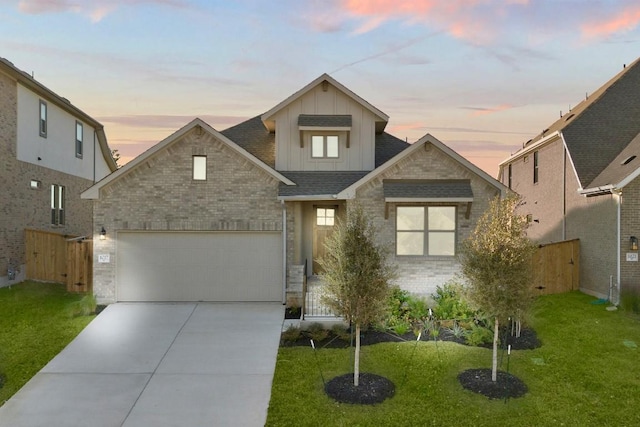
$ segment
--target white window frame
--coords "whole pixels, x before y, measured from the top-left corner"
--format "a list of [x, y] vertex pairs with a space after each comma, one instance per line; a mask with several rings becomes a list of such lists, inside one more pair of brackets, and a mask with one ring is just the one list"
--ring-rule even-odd
[[[457, 207], [448, 205], [435, 205], [431, 206], [419, 205], [398, 205], [396, 208], [396, 244], [395, 255], [401, 257], [407, 256], [432, 257], [451, 257], [456, 255], [457, 251], [457, 234], [458, 228]], [[434, 224], [430, 224], [430, 219], [429, 211], [442, 208], [449, 209], [453, 209], [453, 213], [454, 223], [453, 228], [437, 228]], [[406, 208], [421, 210], [422, 218], [422, 223], [415, 224], [413, 227], [409, 227], [402, 229], [399, 228], [400, 211]], [[436, 246], [429, 243], [439, 235], [452, 235], [453, 239], [453, 249], [452, 253], [448, 253], [436, 252]], [[408, 236], [412, 234], [420, 240], [418, 246], [420, 250], [410, 253], [399, 253], [399, 240], [404, 237]]]
[[65, 217], [65, 187], [61, 185], [55, 184], [51, 184], [51, 221], [52, 225], [59, 226], [65, 225], [66, 218]]
[[[310, 137], [310, 150], [311, 158], [316, 160], [319, 159], [327, 159], [331, 160], [340, 158], [340, 135], [333, 133], [312, 133]], [[314, 140], [320, 139], [318, 138], [322, 138], [322, 148], [321, 146], [322, 152], [320, 155], [314, 155]], [[335, 148], [336, 154], [329, 156], [329, 138], [335, 138], [336, 144]]]
[[40, 99], [39, 104], [38, 121], [39, 133], [40, 137], [47, 138], [48, 118], [48, 107], [46, 102]]
[[84, 134], [83, 129], [83, 125], [80, 121], [76, 121], [75, 135], [75, 153], [76, 157], [81, 159], [83, 156], [83, 136]]
[[207, 181], [207, 155], [194, 155], [192, 158], [192, 179], [195, 181]]

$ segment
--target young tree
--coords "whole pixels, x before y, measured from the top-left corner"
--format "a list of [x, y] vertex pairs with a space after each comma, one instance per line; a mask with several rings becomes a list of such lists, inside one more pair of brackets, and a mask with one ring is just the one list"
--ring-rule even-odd
[[385, 313], [392, 280], [395, 272], [394, 268], [387, 263], [385, 250], [375, 243], [375, 230], [359, 204], [348, 209], [346, 221], [339, 221], [332, 235], [325, 240], [326, 255], [319, 261], [324, 270], [322, 277], [325, 283], [325, 291], [324, 302], [336, 313], [341, 315], [355, 327], [356, 344], [354, 362], [354, 386], [358, 386], [359, 376], [360, 335], [361, 327], [380, 319]]
[[462, 245], [460, 256], [463, 274], [467, 280], [467, 294], [471, 302], [490, 317], [494, 318], [494, 329], [492, 381], [497, 381], [497, 355], [499, 332], [499, 326], [510, 317], [520, 319], [530, 307], [533, 299], [532, 288], [532, 257], [536, 249], [535, 245], [526, 237], [527, 218], [514, 213], [521, 199], [512, 195], [504, 199], [496, 198], [491, 201], [488, 209], [479, 220], [473, 233]]

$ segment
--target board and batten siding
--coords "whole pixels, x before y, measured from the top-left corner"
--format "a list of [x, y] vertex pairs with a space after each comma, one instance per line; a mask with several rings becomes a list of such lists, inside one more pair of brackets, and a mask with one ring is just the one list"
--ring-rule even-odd
[[[322, 90], [321, 84], [277, 113], [275, 117], [276, 127], [276, 169], [283, 171], [349, 170], [358, 171], [374, 169], [375, 161], [375, 115], [355, 101], [329, 84], [326, 92]], [[322, 159], [311, 159], [310, 142], [308, 131], [302, 149], [300, 145], [300, 133], [298, 125], [298, 118], [300, 114], [327, 115], [352, 115], [352, 126], [350, 134], [350, 148], [346, 149], [346, 133], [341, 131], [339, 158], [334, 160]]]

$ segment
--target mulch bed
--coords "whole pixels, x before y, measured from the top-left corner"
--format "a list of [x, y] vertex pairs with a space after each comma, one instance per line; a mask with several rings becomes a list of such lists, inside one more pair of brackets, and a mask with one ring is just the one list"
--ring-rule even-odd
[[[368, 330], [361, 333], [361, 345], [365, 346], [385, 342], [397, 342], [416, 341], [417, 337], [412, 332], [402, 335], [398, 335], [389, 331]], [[534, 329], [522, 329], [520, 337], [508, 336], [506, 338], [507, 345], [511, 345], [511, 350], [526, 350], [538, 348], [541, 344]], [[319, 340], [314, 340], [315, 348], [347, 348], [351, 346], [351, 340], [347, 337], [342, 338], [334, 335], [329, 330], [329, 334], [325, 339]], [[282, 347], [310, 346], [310, 336], [303, 331], [302, 335], [296, 341], [289, 341], [282, 339], [280, 345]], [[461, 337], [455, 337], [448, 329], [442, 328], [438, 337], [438, 341], [447, 341], [456, 342], [460, 344], [467, 345], [465, 339]], [[421, 337], [421, 341], [433, 341], [433, 338], [424, 333]], [[492, 348], [492, 343], [482, 344], [482, 347], [488, 348]], [[499, 348], [503, 348], [502, 342]]]
[[337, 376], [325, 384], [325, 393], [338, 402], [356, 404], [374, 404], [383, 402], [386, 399], [392, 397], [395, 393], [395, 385], [391, 381], [384, 377], [369, 373], [361, 373], [359, 376], [359, 384], [356, 388], [353, 383], [353, 373]]
[[497, 381], [493, 383], [491, 369], [484, 368], [480, 369], [471, 369], [464, 371], [458, 375], [458, 380], [465, 389], [481, 394], [491, 399], [503, 399], [520, 397], [527, 393], [528, 389], [526, 385], [518, 378], [508, 373], [501, 371], [497, 371]]

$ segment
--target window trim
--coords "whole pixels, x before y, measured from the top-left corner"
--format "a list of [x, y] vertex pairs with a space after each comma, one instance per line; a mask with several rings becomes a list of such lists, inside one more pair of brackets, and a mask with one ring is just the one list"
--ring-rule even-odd
[[[192, 181], [207, 181], [207, 155], [192, 155]], [[197, 160], [203, 159], [204, 163], [203, 165], [196, 165]], [[198, 170], [196, 172], [196, 166], [203, 167], [202, 171]], [[196, 175], [197, 172], [202, 172], [202, 177], [200, 174]]]
[[[46, 102], [41, 99], [39, 101], [38, 123], [39, 133], [40, 137], [47, 138], [48, 122], [48, 106]], [[43, 111], [44, 113], [44, 119], [43, 116]]]
[[51, 205], [51, 224], [54, 226], [64, 226], [66, 221], [65, 212], [65, 195], [66, 191], [64, 186], [56, 184], [51, 184], [51, 195], [50, 199]]
[[[398, 204], [395, 210], [395, 257], [418, 257], [429, 258], [442, 257], [451, 258], [457, 255], [458, 230], [459, 226], [458, 221], [458, 206], [454, 205], [442, 205], [406, 204]], [[398, 230], [398, 210], [406, 207], [418, 208], [422, 208], [423, 212], [423, 230]], [[429, 208], [453, 208], [454, 212], [454, 226], [453, 230], [445, 230], [431, 229], [429, 225]], [[423, 242], [422, 254], [398, 254], [398, 236], [403, 233], [421, 233]], [[453, 254], [430, 254], [429, 238], [431, 233], [445, 233], [449, 234], [453, 233]]]
[[[341, 150], [340, 147], [340, 136], [338, 133], [326, 132], [311, 132], [310, 135], [310, 155], [312, 160], [327, 160], [334, 161], [340, 159]], [[336, 144], [337, 156], [328, 156], [328, 138], [335, 137], [336, 138], [337, 146]], [[323, 139], [322, 144], [322, 156], [314, 156], [314, 137], [318, 137]]]
[[[75, 135], [75, 156], [78, 158], [82, 159], [83, 157], [83, 142], [84, 132], [83, 123], [80, 122], [76, 120]], [[80, 131], [80, 139], [78, 139], [78, 131]]]

